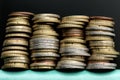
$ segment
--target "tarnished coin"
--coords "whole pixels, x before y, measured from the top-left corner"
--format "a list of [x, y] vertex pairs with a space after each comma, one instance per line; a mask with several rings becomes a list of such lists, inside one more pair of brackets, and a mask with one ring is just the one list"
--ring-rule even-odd
[[17, 46], [15, 45], [22, 46], [28, 46], [28, 41], [26, 39], [22, 38], [10, 38], [6, 39], [3, 43], [3, 46], [10, 46], [8, 45]]

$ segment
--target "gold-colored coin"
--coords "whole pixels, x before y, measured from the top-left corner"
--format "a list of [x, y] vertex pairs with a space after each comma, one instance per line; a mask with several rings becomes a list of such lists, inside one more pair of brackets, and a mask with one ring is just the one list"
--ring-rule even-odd
[[61, 43], [85, 43], [85, 40], [73, 37], [68, 37], [70, 38], [64, 38], [64, 39], [59, 42]]
[[61, 17], [57, 14], [49, 13], [44, 13], [40, 14], [36, 14], [33, 18], [32, 20], [37, 20], [42, 17], [48, 17], [55, 18], [59, 18]]
[[22, 46], [5, 46], [7, 47], [3, 47], [2, 50], [2, 51], [13, 50], [20, 50], [27, 51], [27, 48]]
[[17, 45], [20, 46], [18, 45], [24, 46], [28, 46], [28, 41], [26, 39], [22, 38], [9, 38], [5, 40], [3, 44], [3, 46], [16, 45]]
[[57, 27], [60, 28], [83, 28], [83, 26], [82, 25], [72, 24], [61, 24]]
[[21, 25], [30, 26], [30, 23], [26, 20], [13, 20], [15, 21], [11, 21], [6, 24], [7, 26], [14, 25]]
[[2, 67], [2, 69], [13, 68], [19, 68], [28, 69], [28, 64], [20, 63], [6, 63], [8, 64], [4, 64]]
[[15, 50], [10, 50], [8, 51], [4, 51], [0, 54], [4, 55], [15, 54], [29, 55], [27, 54], [29, 53], [25, 51]]
[[1, 58], [2, 58], [5, 59], [3, 58], [14, 57], [27, 57], [27, 55], [19, 54], [13, 53], [9, 53], [11, 54], [1, 54]]
[[30, 38], [30, 35], [23, 33], [8, 33], [10, 34], [6, 34], [5, 37], [6, 38], [13, 38], [15, 37], [20, 38], [18, 37], [25, 38]]
[[105, 40], [109, 41], [113, 41], [113, 39], [111, 37], [107, 36], [87, 36], [86, 39], [88, 41], [92, 41], [97, 40], [95, 41], [99, 40], [102, 40], [107, 41]]
[[62, 18], [65, 19], [69, 19], [73, 18], [82, 19], [89, 19], [89, 17], [85, 15], [73, 15], [69, 16], [66, 16]]
[[34, 35], [49, 35], [54, 36], [58, 36], [58, 35], [55, 31], [47, 30], [36, 30], [38, 31], [34, 31], [33, 34]]
[[62, 20], [61, 24], [73, 24], [80, 25], [84, 25], [85, 23], [84, 22], [72, 21], [66, 20]]

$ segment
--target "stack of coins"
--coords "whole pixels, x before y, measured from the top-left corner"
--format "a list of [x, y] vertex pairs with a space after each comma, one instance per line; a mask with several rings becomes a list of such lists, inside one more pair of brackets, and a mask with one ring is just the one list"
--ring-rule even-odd
[[30, 68], [35, 70], [35, 69], [39, 70], [37, 69], [54, 69], [56, 65], [56, 61], [59, 56], [59, 54], [57, 54], [59, 47], [59, 41], [58, 36], [59, 36], [57, 32], [55, 31], [55, 27], [60, 23], [60, 19], [59, 21], [60, 16], [56, 14], [48, 13], [43, 13], [41, 14], [36, 14], [33, 18], [33, 24], [34, 22], [33, 29], [33, 35], [30, 41], [30, 47], [31, 51], [32, 55], [31, 53], [31, 58], [32, 64], [31, 62]]
[[114, 30], [113, 28], [115, 23], [114, 24], [113, 18], [101, 16], [92, 16], [88, 26], [86, 28], [86, 39], [88, 42], [91, 54], [91, 56], [90, 56], [88, 64], [87, 69], [114, 69], [116, 68], [116, 64], [111, 62], [115, 59], [113, 58], [116, 58], [119, 53], [120, 52], [118, 52], [113, 48], [115, 47], [113, 39], [115, 35]]
[[85, 57], [88, 56], [90, 56], [90, 54], [88, 54], [88, 49], [85, 44], [87, 42], [84, 39], [84, 29], [86, 25], [89, 21], [89, 17], [88, 16], [80, 15], [74, 15], [70, 16], [67, 16], [63, 17], [61, 23], [58, 27], [59, 28], [61, 32], [60, 32], [62, 36], [61, 36], [62, 38], [60, 42], [60, 49], [59, 53], [60, 53], [62, 57], [61, 58], [57, 65], [56, 69], [84, 69], [86, 65], [84, 61], [85, 61]]
[[4, 66], [3, 64], [2, 69], [26, 69], [30, 68], [28, 66], [29, 62], [28, 55], [29, 55], [28, 50], [28, 44], [30, 36], [32, 30], [30, 26], [30, 19], [34, 14], [30, 12], [11, 12], [13, 13], [9, 14], [9, 18], [8, 18], [7, 22], [6, 26], [7, 25], [6, 29], [5, 42], [4, 40], [3, 45], [1, 57], [3, 59], [4, 63]]

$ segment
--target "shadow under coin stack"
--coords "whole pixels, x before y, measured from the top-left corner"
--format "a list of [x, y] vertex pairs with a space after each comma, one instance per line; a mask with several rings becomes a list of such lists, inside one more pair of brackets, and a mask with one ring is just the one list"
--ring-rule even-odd
[[5, 37], [5, 41], [3, 43], [3, 47], [1, 56], [2, 60], [3, 58], [4, 64], [2, 67], [2, 69], [28, 69], [29, 67], [28, 68], [29, 61], [28, 54], [29, 56], [28, 49], [28, 44], [31, 32], [32, 32], [32, 30], [30, 26], [30, 17], [34, 16], [33, 15], [33, 13], [27, 12], [14, 12], [10, 14], [9, 15], [9, 19], [7, 21], [6, 33]]
[[56, 61], [59, 56], [59, 54], [57, 54], [59, 47], [59, 39], [57, 37], [59, 36], [57, 32], [56, 33], [55, 29], [60, 22], [59, 17], [60, 19], [60, 16], [56, 14], [46, 13], [42, 13], [44, 14], [36, 14], [33, 18], [34, 25], [33, 26], [33, 35], [30, 41], [30, 47], [31, 51], [32, 55], [31, 53], [31, 58], [32, 64], [31, 62], [30, 68], [35, 70], [35, 69], [39, 70], [40, 69], [54, 69], [54, 68], [56, 65]]
[[118, 52], [114, 49], [115, 45], [114, 44], [113, 37], [115, 36], [113, 26], [114, 28], [114, 23], [113, 19], [109, 17], [99, 16], [93, 16], [90, 21], [88, 27], [86, 27], [86, 40], [87, 40], [92, 54], [91, 55], [89, 59], [89, 60], [88, 64], [87, 69], [114, 69], [116, 68], [116, 64], [111, 61], [115, 60], [113, 59], [116, 58], [119, 53], [120, 52]]
[[74, 15], [70, 16], [67, 16], [62, 18], [62, 22], [61, 23], [58, 27], [59, 28], [61, 32], [60, 32], [62, 36], [61, 36], [62, 38], [60, 42], [60, 50], [59, 52], [61, 55], [62, 56], [60, 61], [58, 63], [56, 69], [84, 69], [86, 65], [84, 61], [85, 61], [85, 57], [90, 56], [90, 54], [88, 54], [88, 49], [85, 44], [87, 42], [84, 39], [84, 29], [86, 25], [86, 23], [90, 22], [89, 21], [89, 17], [88, 16], [80, 15]]

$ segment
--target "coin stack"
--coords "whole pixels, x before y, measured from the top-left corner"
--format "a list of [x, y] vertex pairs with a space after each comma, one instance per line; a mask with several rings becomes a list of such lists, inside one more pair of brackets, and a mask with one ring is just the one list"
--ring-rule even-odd
[[89, 17], [84, 15], [70, 15], [72, 16], [67, 16], [63, 17], [61, 23], [58, 27], [58, 29], [62, 32], [60, 32], [62, 36], [61, 36], [62, 38], [60, 42], [60, 49], [59, 53], [60, 53], [62, 57], [61, 58], [57, 65], [56, 69], [84, 69], [86, 65], [84, 61], [85, 61], [85, 57], [90, 56], [89, 52], [88, 54], [88, 49], [85, 44], [86, 44], [86, 41], [84, 39], [84, 30], [86, 25], [89, 21]]
[[48, 13], [40, 13], [42, 14], [37, 14], [33, 17], [33, 21], [34, 25], [33, 26], [33, 35], [30, 41], [30, 44], [31, 54], [32, 52], [31, 57], [31, 62], [32, 62], [30, 66], [30, 68], [35, 70], [44, 69], [54, 69], [56, 65], [56, 61], [59, 56], [59, 54], [57, 54], [59, 47], [59, 41], [58, 36], [59, 36], [57, 32], [55, 31], [56, 27], [60, 22], [59, 17], [60, 19], [60, 16], [56, 14]]
[[115, 34], [114, 31], [113, 27], [114, 29], [114, 24], [115, 24], [113, 20], [114, 19], [110, 17], [100, 16], [92, 16], [90, 19], [89, 25], [86, 28], [86, 39], [88, 42], [91, 54], [91, 56], [90, 56], [88, 64], [87, 69], [114, 69], [116, 68], [116, 64], [111, 61], [115, 60], [113, 59], [116, 58], [119, 53], [120, 52], [118, 52], [113, 48], [115, 47], [113, 37], [114, 39]]
[[3, 42], [3, 46], [1, 56], [2, 60], [3, 58], [4, 64], [4, 66], [3, 64], [2, 69], [28, 69], [29, 60], [28, 57], [29, 53], [28, 52], [28, 44], [31, 32], [32, 32], [32, 30], [30, 26], [30, 19], [34, 14], [30, 12], [13, 12], [7, 16], [9, 16], [9, 17], [7, 21], [6, 27], [7, 25], [6, 30], [5, 41]]

